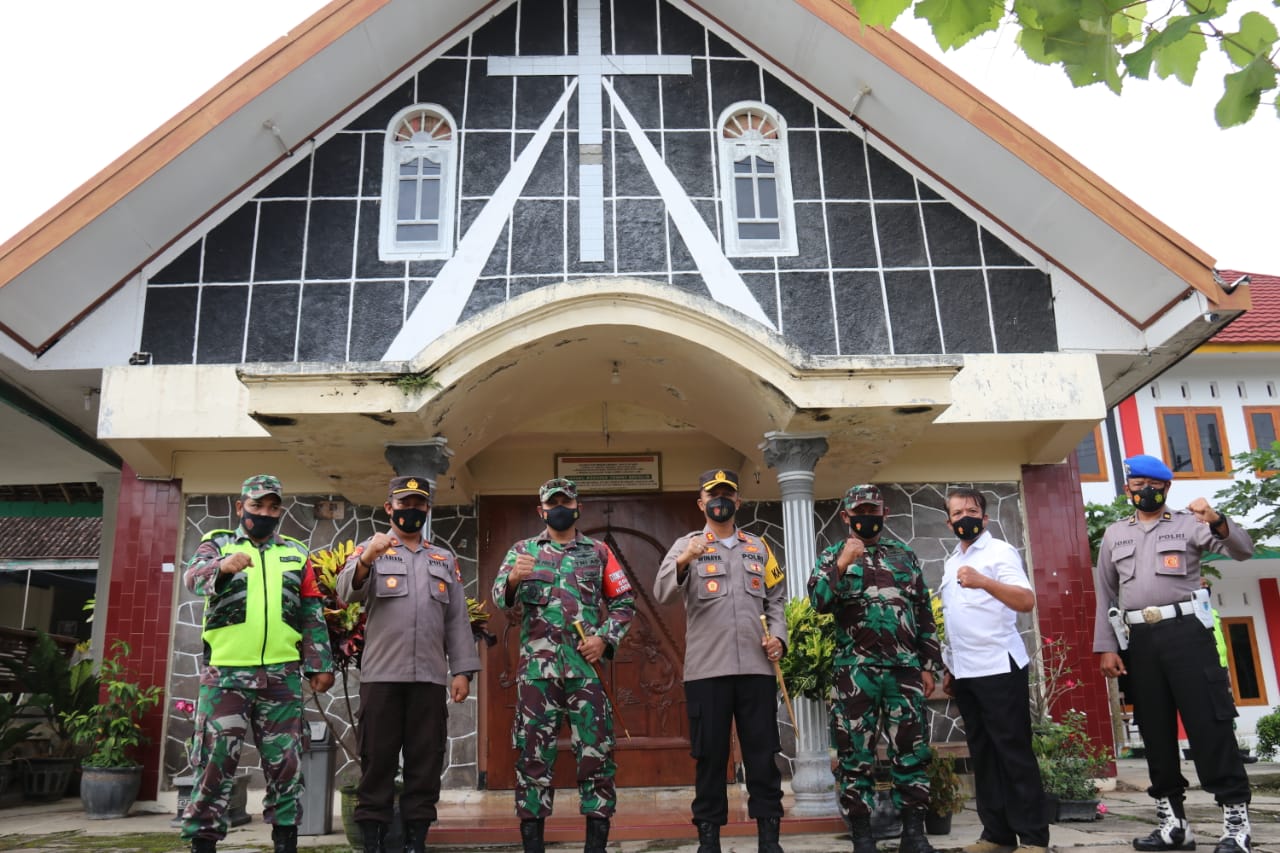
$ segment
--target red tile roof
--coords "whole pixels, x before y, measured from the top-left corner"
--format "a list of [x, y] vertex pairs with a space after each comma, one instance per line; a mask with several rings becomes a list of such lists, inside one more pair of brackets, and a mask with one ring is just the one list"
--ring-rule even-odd
[[102, 529], [102, 517], [0, 517], [0, 559], [95, 559], [99, 557]]
[[[1280, 276], [1248, 273], [1250, 280], [1251, 308], [1210, 339], [1210, 344], [1227, 343], [1280, 343]], [[1231, 283], [1246, 274], [1240, 271], [1222, 270], [1218, 272], [1224, 282]]]

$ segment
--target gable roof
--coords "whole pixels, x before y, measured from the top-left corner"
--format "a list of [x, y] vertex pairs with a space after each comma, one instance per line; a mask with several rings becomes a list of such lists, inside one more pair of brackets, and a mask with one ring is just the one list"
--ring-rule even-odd
[[[36, 356], [44, 352], [153, 260], [251, 186], [257, 178], [321, 138], [367, 97], [392, 84], [414, 63], [510, 5], [510, 0], [437, 0], [335, 0], [264, 50], [0, 247], [0, 330]], [[1146, 329], [1193, 289], [1217, 305], [1224, 299], [1212, 276], [1212, 259], [899, 34], [863, 27], [845, 0], [781, 0], [768, 4], [744, 4], [736, 0], [671, 1], [723, 29], [725, 35], [775, 63], [830, 110], [854, 117], [881, 145], [912, 161], [1088, 289], [1138, 328]]]
[[1235, 344], [1280, 343], [1280, 276], [1252, 273], [1230, 270], [1223, 270], [1219, 273], [1225, 282], [1232, 283], [1247, 274], [1250, 279], [1249, 288], [1252, 304], [1249, 309], [1212, 338], [1208, 344]]

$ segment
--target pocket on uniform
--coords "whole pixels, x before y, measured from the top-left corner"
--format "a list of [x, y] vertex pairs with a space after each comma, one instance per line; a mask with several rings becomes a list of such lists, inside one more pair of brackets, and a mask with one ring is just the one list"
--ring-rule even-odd
[[1231, 692], [1229, 674], [1227, 670], [1218, 665], [1216, 659], [1214, 664], [1205, 668], [1206, 679], [1215, 719], [1222, 721], [1234, 719], [1238, 714]]
[[695, 759], [700, 759], [704, 756], [702, 731], [701, 710], [697, 702], [687, 702], [687, 709], [689, 720], [690, 756]]
[[1169, 540], [1160, 544], [1157, 556], [1157, 565], [1156, 574], [1168, 576], [1185, 576], [1187, 571], [1186, 546], [1185, 540]]
[[448, 604], [449, 600], [449, 582], [450, 578], [445, 571], [437, 570], [433, 567], [429, 578], [430, 592], [432, 599], [442, 604]]
[[1117, 572], [1120, 581], [1124, 582], [1132, 580], [1135, 574], [1136, 566], [1136, 561], [1135, 557], [1136, 547], [1132, 541], [1121, 545], [1113, 546], [1111, 550], [1111, 560]]
[[375, 595], [379, 598], [394, 598], [403, 597], [408, 595], [407, 573], [404, 564], [391, 563], [387, 565], [377, 565], [376, 570], [376, 578]]

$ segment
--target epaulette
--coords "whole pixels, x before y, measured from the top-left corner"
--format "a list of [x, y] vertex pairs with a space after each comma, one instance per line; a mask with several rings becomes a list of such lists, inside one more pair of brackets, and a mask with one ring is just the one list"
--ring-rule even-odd
[[235, 530], [217, 529], [207, 532], [201, 539], [202, 542], [208, 541], [213, 543], [220, 550], [221, 548], [235, 540]]

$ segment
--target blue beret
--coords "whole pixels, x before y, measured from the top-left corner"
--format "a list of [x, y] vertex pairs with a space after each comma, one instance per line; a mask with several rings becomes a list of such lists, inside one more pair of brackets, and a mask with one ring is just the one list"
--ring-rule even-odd
[[1125, 469], [1127, 477], [1141, 477], [1169, 481], [1173, 480], [1173, 474], [1170, 468], [1159, 458], [1145, 454], [1130, 457], [1124, 460]]

